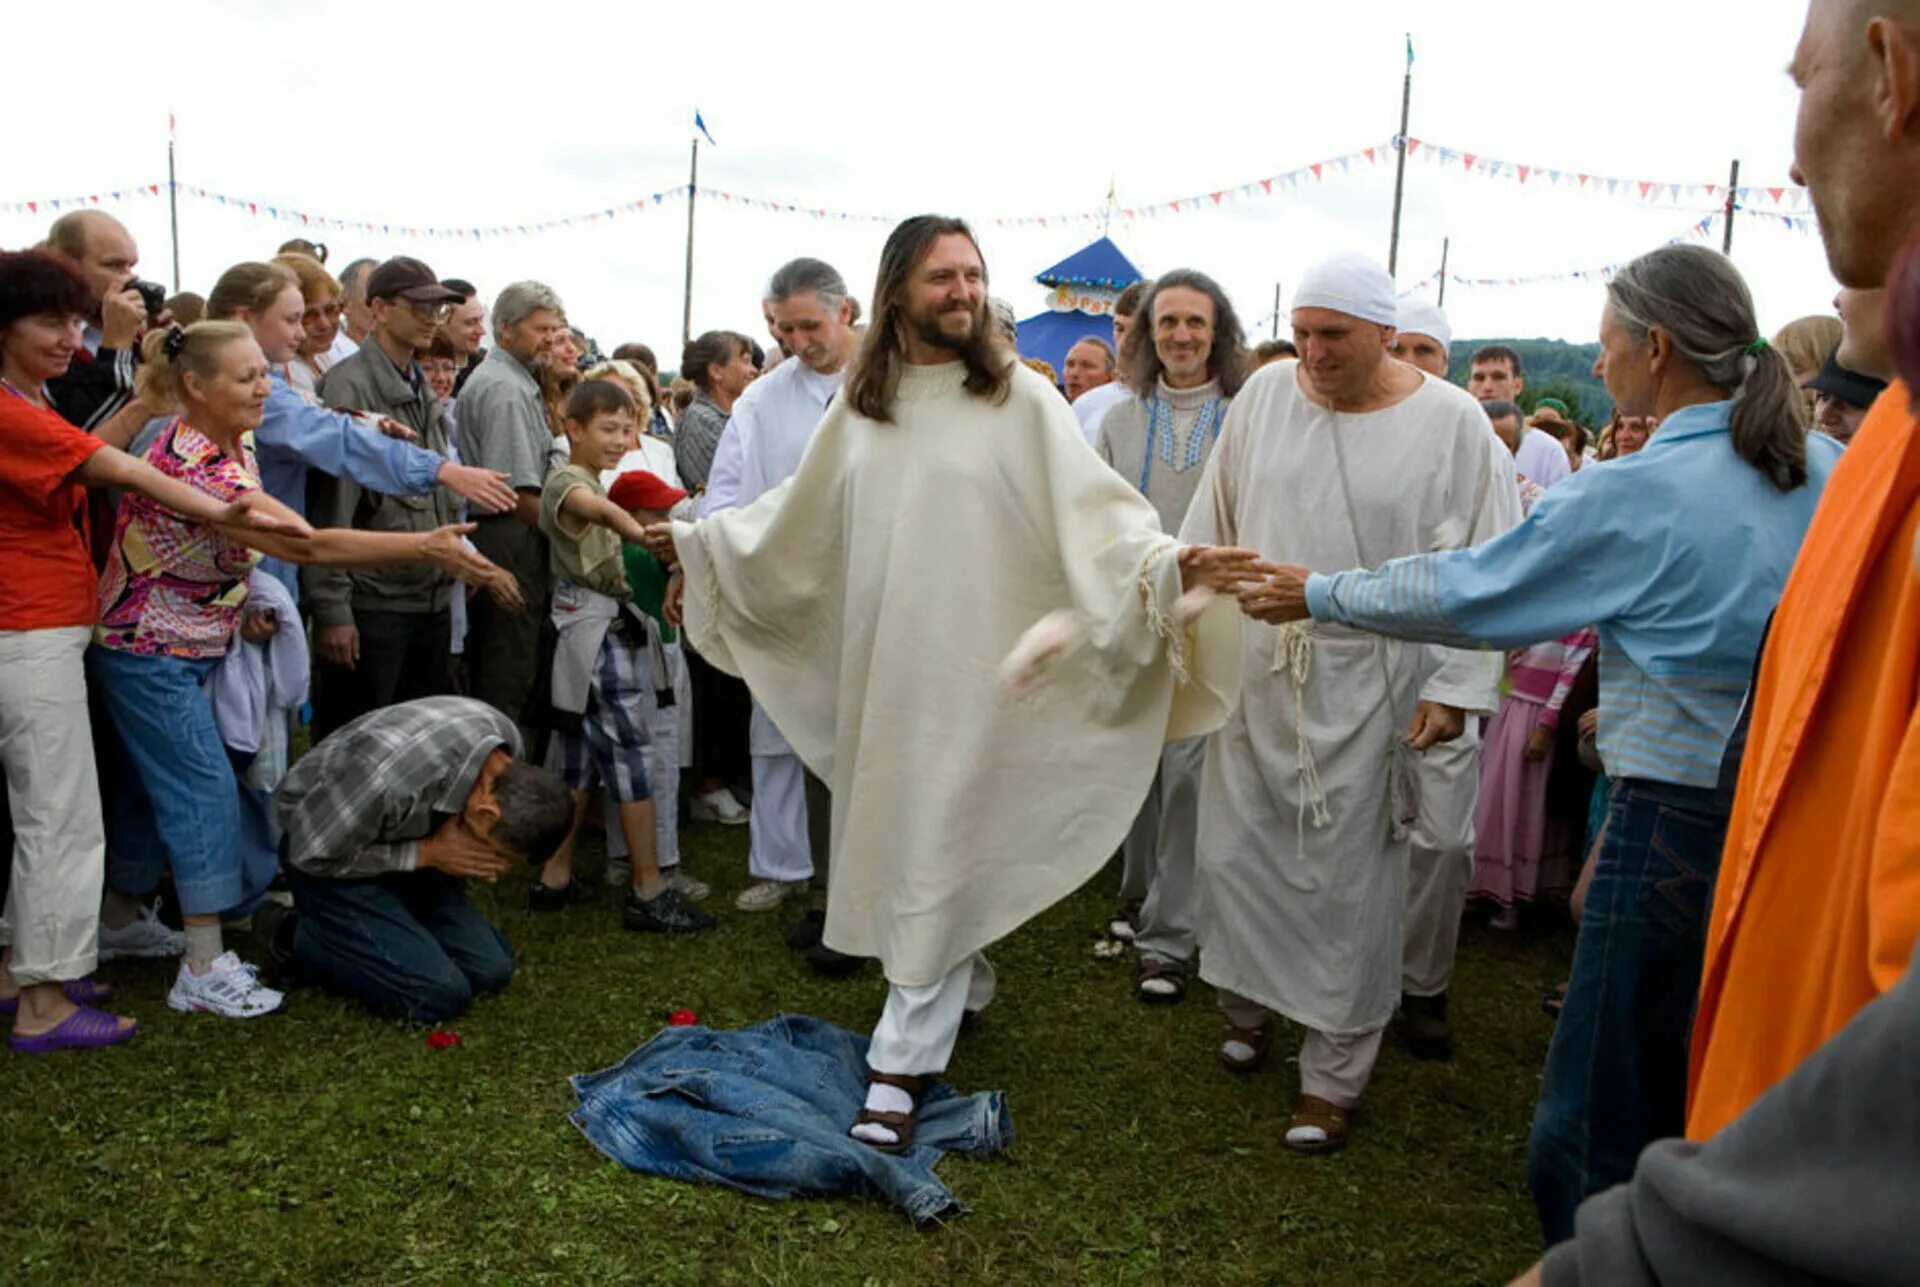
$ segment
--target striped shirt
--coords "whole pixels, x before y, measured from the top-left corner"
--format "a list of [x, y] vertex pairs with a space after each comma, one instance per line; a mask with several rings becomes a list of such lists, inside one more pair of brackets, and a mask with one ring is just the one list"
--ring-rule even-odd
[[288, 863], [310, 876], [329, 878], [367, 877], [417, 869], [418, 845], [448, 816], [461, 813], [488, 757], [498, 748], [517, 756], [522, 746], [515, 724], [483, 701], [444, 695], [402, 703], [361, 716], [329, 736], [293, 766], [276, 793], [278, 816], [286, 837]]
[[1310, 576], [1305, 592], [1313, 617], [1403, 638], [1454, 646], [1509, 649], [1549, 640], [1596, 622], [1600, 641], [1600, 754], [1611, 776], [1711, 788], [1744, 695], [1767, 617], [1775, 604], [1841, 447], [1822, 434], [1808, 436], [1808, 484], [1784, 494], [1735, 454], [1728, 431], [1732, 402], [1690, 406], [1671, 415], [1641, 453], [1580, 471], [1547, 492], [1519, 527], [1476, 548], [1395, 560], [1376, 570]]

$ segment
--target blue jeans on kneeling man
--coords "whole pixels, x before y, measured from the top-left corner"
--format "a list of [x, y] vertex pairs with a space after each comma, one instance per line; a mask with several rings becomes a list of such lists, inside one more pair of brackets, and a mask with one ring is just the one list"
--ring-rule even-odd
[[439, 1023], [463, 1013], [475, 996], [505, 990], [514, 972], [514, 955], [504, 936], [467, 898], [463, 881], [436, 871], [401, 872], [361, 879], [322, 879], [288, 867], [286, 874], [299, 915], [294, 944], [294, 965], [299, 979], [354, 998], [375, 1012], [423, 1023]]

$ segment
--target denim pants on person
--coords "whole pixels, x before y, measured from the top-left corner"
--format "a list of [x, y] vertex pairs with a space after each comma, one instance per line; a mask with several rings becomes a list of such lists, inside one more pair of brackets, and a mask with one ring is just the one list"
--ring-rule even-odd
[[164, 870], [170, 865], [183, 911], [189, 915], [217, 915], [235, 909], [247, 896], [240, 851], [241, 813], [235, 759], [222, 742], [202, 683], [221, 659], [139, 654], [96, 646], [88, 650], [88, 665], [104, 699], [126, 759], [119, 789], [111, 801], [113, 818], [106, 884], [122, 894], [144, 897], [157, 888]]
[[1640, 1151], [1654, 1140], [1683, 1133], [1689, 1044], [1714, 882], [1727, 822], [1711, 790], [1627, 778], [1613, 782], [1607, 819], [1582, 916], [1566, 1000], [1552, 1038], [1529, 1147], [1528, 1180], [1549, 1246], [1573, 1236], [1575, 1210], [1583, 1199], [1631, 1177]]
[[424, 1023], [442, 1022], [464, 1012], [475, 996], [505, 990], [513, 975], [516, 961], [505, 937], [468, 899], [463, 881], [436, 871], [399, 872], [370, 878], [334, 879], [315, 877], [288, 866], [286, 874], [298, 915], [293, 958], [299, 978], [355, 999], [377, 1013]]

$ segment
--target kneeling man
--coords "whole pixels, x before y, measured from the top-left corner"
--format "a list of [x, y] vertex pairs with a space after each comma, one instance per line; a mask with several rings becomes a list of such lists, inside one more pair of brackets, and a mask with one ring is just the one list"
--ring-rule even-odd
[[462, 1013], [474, 995], [501, 991], [511, 979], [515, 961], [505, 938], [465, 897], [465, 879], [496, 880], [517, 861], [543, 861], [557, 849], [571, 826], [573, 799], [559, 778], [518, 760], [522, 745], [514, 723], [483, 701], [445, 695], [395, 705], [359, 717], [332, 734], [296, 764], [276, 793], [286, 871], [296, 910], [273, 928], [271, 958], [290, 962], [294, 977], [351, 996], [377, 1012], [431, 1024]]

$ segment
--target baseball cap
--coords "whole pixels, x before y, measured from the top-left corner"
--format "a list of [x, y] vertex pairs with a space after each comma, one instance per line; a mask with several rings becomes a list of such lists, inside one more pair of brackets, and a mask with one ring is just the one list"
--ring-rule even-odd
[[386, 261], [373, 270], [367, 285], [367, 299], [400, 297], [418, 303], [457, 302], [464, 298], [459, 292], [442, 285], [428, 265], [416, 258], [397, 256]]
[[624, 511], [644, 510], [659, 512], [668, 511], [687, 496], [686, 492], [667, 483], [649, 471], [635, 470], [619, 475], [607, 491], [608, 499]]
[[1885, 382], [1841, 366], [1837, 362], [1837, 348], [1828, 355], [1819, 371], [1804, 383], [1802, 387], [1830, 395], [1854, 407], [1865, 408], [1872, 406], [1887, 386]]

